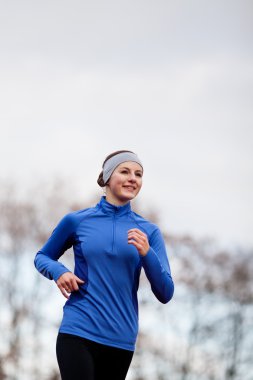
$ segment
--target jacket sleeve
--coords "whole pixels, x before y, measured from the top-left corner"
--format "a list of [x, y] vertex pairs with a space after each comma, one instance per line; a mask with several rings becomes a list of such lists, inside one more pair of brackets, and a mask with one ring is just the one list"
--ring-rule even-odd
[[73, 241], [74, 229], [75, 229], [73, 217], [70, 213], [62, 219], [53, 231], [50, 237], [41, 249], [37, 253], [34, 260], [34, 264], [38, 271], [43, 275], [49, 279], [57, 281], [57, 280], [62, 274], [66, 272], [71, 272], [61, 263], [57, 260], [62, 256], [65, 251], [73, 245]]
[[174, 290], [174, 284], [171, 275], [170, 267], [166, 251], [164, 240], [162, 236], [161, 232], [158, 227], [152, 234], [149, 240], [150, 248], [147, 254], [142, 257], [142, 265], [144, 269], [146, 275], [151, 285], [152, 291], [156, 297], [160, 302], [165, 303], [169, 302], [173, 296]]

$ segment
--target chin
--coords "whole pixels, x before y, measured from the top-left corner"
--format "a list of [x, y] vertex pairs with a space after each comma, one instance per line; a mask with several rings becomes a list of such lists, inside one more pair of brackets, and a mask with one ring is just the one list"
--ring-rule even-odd
[[129, 193], [125, 194], [121, 194], [121, 198], [120, 196], [121, 199], [126, 201], [131, 200], [135, 198], [137, 194], [134, 193], [130, 194], [132, 193]]

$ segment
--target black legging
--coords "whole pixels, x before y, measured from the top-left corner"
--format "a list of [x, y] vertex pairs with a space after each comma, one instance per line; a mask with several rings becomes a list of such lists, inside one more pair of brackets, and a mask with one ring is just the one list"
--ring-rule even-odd
[[104, 379], [117, 380], [124, 380], [128, 371], [134, 352], [97, 343], [71, 334], [59, 333], [57, 338], [56, 349], [57, 358], [62, 380], [100, 380]]

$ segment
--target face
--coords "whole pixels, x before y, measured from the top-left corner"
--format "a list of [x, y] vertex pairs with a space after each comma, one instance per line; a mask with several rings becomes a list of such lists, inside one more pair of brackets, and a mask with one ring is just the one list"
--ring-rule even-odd
[[143, 169], [138, 163], [130, 161], [122, 163], [115, 169], [110, 178], [109, 183], [106, 187], [106, 198], [110, 203], [118, 205], [122, 205], [135, 198], [141, 189], [142, 183]]

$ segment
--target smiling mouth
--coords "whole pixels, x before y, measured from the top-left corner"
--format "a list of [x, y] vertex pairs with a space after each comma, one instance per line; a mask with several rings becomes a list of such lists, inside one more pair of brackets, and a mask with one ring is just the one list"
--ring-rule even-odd
[[129, 190], [135, 190], [135, 188], [130, 186], [123, 186], [123, 187], [128, 189]]

